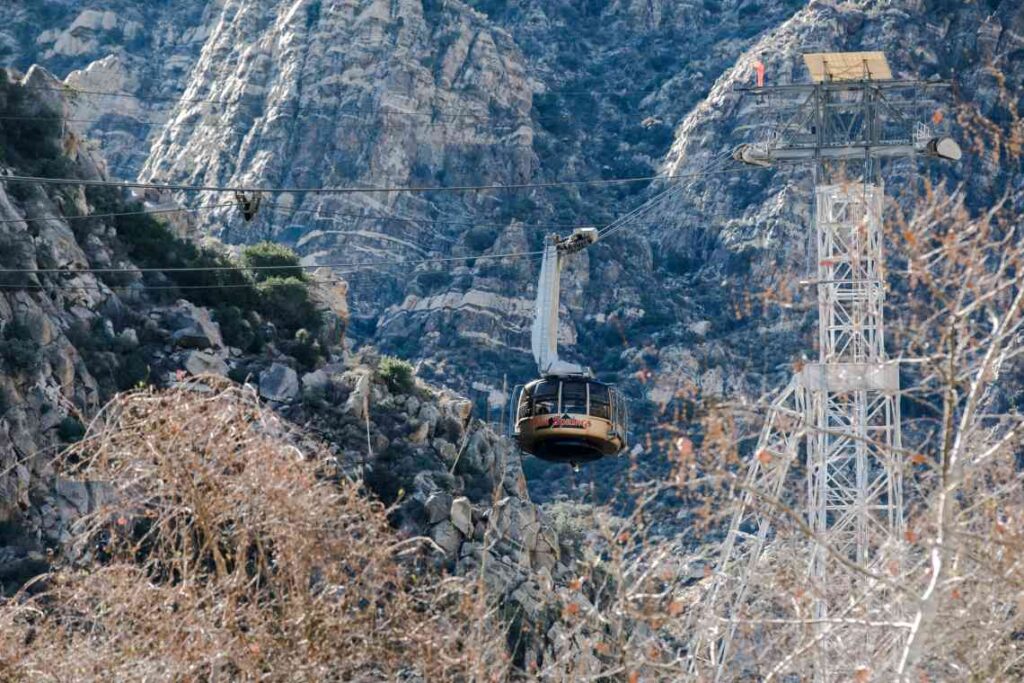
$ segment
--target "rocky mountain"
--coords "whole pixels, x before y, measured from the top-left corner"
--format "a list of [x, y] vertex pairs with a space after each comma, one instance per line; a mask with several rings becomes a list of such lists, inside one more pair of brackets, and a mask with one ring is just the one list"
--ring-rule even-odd
[[[695, 173], [775, 122], [765, 105], [736, 94], [735, 85], [749, 81], [754, 56], [765, 62], [771, 82], [804, 80], [801, 51], [882, 49], [899, 75], [957, 79], [957, 98], [998, 119], [1005, 100], [989, 67], [997, 68], [1011, 93], [1020, 88], [1021, 7], [1010, 0], [975, 3], [936, 0], [870, 1], [537, 2], [508, 0], [222, 1], [149, 4], [145, 10], [122, 0], [14, 4], [0, 8], [5, 26], [22, 28], [2, 38], [9, 60], [21, 67], [43, 62], [77, 89], [68, 126], [99, 143], [117, 176], [186, 184], [308, 188], [463, 186]], [[780, 382], [794, 360], [811, 347], [811, 314], [764, 305], [765, 295], [781, 289], [800, 295], [796, 282], [807, 269], [809, 177], [798, 170], [735, 172], [688, 181], [639, 222], [575, 259], [566, 278], [563, 341], [567, 354], [590, 363], [602, 378], [620, 383], [632, 398], [639, 436], [702, 396], [757, 396]], [[648, 200], [665, 185], [642, 182], [497, 191], [314, 194], [301, 192], [268, 195], [252, 223], [225, 206], [197, 212], [199, 230], [242, 244], [268, 238], [293, 246], [310, 264], [335, 264], [350, 282], [351, 338], [418, 361], [421, 375], [474, 396], [477, 414], [497, 421], [502, 387], [531, 378], [528, 332], [537, 263], [501, 254], [535, 251], [546, 234], [584, 224], [603, 224]], [[981, 198], [1000, 184], [1020, 183], [1019, 172], [970, 155], [964, 163], [942, 170], [918, 170], [929, 177], [962, 180]], [[946, 98], [922, 105], [923, 119], [942, 107], [953, 135], [968, 136]], [[547, 496], [569, 485], [568, 471], [549, 468], [537, 492]], [[905, 163], [883, 169], [890, 190], [906, 188], [914, 175]], [[602, 465], [591, 471], [608, 495], [622, 462]], [[178, 199], [196, 208], [224, 202], [215, 193], [181, 193]], [[89, 94], [88, 90], [123, 92], [123, 98]], [[454, 259], [411, 266], [388, 262]]]
[[[138, 400], [203, 400], [236, 382], [250, 385], [249, 400], [273, 411], [264, 428], [287, 439], [296, 452], [327, 448], [341, 476], [363, 482], [367, 493], [388, 506], [390, 521], [401, 538], [431, 538], [435, 569], [484, 579], [488, 596], [533, 636], [519, 638], [509, 652], [519, 668], [551, 656], [551, 643], [567, 640], [557, 619], [560, 596], [579, 573], [580, 532], [560, 536], [559, 522], [530, 498], [517, 449], [472, 414], [471, 401], [414, 377], [411, 365], [368, 351], [345, 353], [340, 337], [346, 313], [343, 284], [319, 289], [312, 308], [300, 306], [291, 282], [285, 309], [307, 316], [293, 336], [285, 313], [266, 306], [285, 290], [269, 278], [255, 284], [257, 300], [245, 302], [252, 286], [237, 278], [245, 270], [213, 245], [198, 246], [174, 232], [194, 233], [195, 227], [179, 213], [167, 214], [163, 204], [132, 203], [118, 194], [90, 189], [9, 182], [0, 187], [0, 474], [0, 586], [7, 595], [64, 558], [79, 519], [117, 505], [110, 482], [77, 480], [57, 455], [67, 445], [103, 432], [107, 418], [100, 407], [117, 392], [139, 390]], [[51, 120], [71, 105], [58, 94], [43, 94], [58, 82], [36, 67], [17, 81], [4, 71], [0, 83], [0, 112], [25, 124], [5, 125], [0, 135], [5, 175], [45, 173], [89, 181], [107, 178], [103, 160], [75, 144], [76, 135]], [[155, 251], [162, 258], [182, 258], [182, 270], [164, 272], [146, 267]], [[213, 267], [213, 258], [221, 270], [196, 272], [188, 269]], [[256, 251], [242, 257], [251, 269]], [[245, 276], [260, 280], [259, 269]]]
[[[187, 267], [222, 258], [182, 238], [191, 230], [182, 214], [161, 222], [143, 213], [143, 204], [130, 204], [115, 193], [74, 188], [9, 183], [0, 192], [0, 240], [4, 251], [0, 298], [0, 459], [4, 463], [2, 516], [10, 537], [48, 548], [62, 539], [67, 517], [53, 486], [52, 459], [65, 443], [79, 439], [86, 425], [113, 393], [144, 384], [167, 385], [181, 373], [226, 375], [237, 362], [251, 355], [225, 341], [233, 336], [228, 326], [227, 307], [213, 314], [212, 286], [228, 285], [218, 276], [205, 284], [180, 271], [178, 281], [144, 268], [154, 254]], [[21, 80], [0, 73], [0, 106], [7, 120], [0, 135], [5, 174], [42, 174], [95, 180], [107, 177], [103, 160], [80, 144], [77, 135], [54, 121], [71, 106], [53, 89], [60, 83], [42, 69], [34, 68]], [[264, 358], [293, 361], [268, 336]], [[251, 329], [249, 320], [236, 319], [236, 330]], [[101, 273], [84, 271], [91, 268], [108, 269]], [[86, 492], [74, 494], [86, 501]]]

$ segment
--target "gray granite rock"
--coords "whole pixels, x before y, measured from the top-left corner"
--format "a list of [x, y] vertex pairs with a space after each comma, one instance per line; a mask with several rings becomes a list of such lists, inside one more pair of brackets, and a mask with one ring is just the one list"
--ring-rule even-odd
[[473, 536], [472, 506], [468, 498], [461, 496], [452, 500], [450, 516], [453, 525], [467, 538]]
[[261, 396], [269, 400], [280, 402], [287, 402], [295, 400], [299, 395], [299, 383], [296, 371], [288, 366], [280, 363], [275, 363], [259, 374], [259, 392]]
[[208, 374], [213, 374], [222, 376], [226, 376], [228, 372], [228, 368], [227, 364], [224, 360], [213, 354], [203, 351], [193, 350], [186, 353], [182, 363], [182, 367], [193, 376]]

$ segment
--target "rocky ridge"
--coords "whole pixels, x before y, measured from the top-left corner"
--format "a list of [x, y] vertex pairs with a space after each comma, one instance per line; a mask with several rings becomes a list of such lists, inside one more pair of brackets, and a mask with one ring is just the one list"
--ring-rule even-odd
[[[104, 418], [100, 407], [115, 392], [145, 387], [185, 387], [202, 393], [204, 378], [229, 376], [250, 385], [302, 438], [327, 444], [345, 475], [365, 482], [368, 493], [390, 505], [392, 522], [403, 536], [433, 539], [437, 567], [464, 574], [483, 572], [491, 599], [517, 614], [539, 638], [520, 641], [515, 652], [519, 662], [542, 660], [553, 642], [562, 640], [555, 591], [576, 576], [577, 548], [560, 540], [554, 521], [528, 494], [518, 449], [473, 416], [473, 402], [417, 379], [393, 374], [372, 349], [353, 354], [336, 345], [313, 366], [287, 354], [281, 341], [270, 341], [258, 354], [229, 346], [223, 312], [183, 298], [166, 300], [140, 270], [115, 283], [104, 274], [74, 271], [99, 267], [134, 268], [125, 255], [120, 227], [93, 205], [97, 198], [79, 188], [68, 190], [12, 183], [0, 187], [0, 243], [4, 248], [3, 268], [30, 268], [29, 274], [5, 272], [0, 293], [0, 459], [4, 472], [0, 485], [0, 584], [8, 593], [43, 571], [62, 553], [76, 521], [111, 502], [106, 484], [68, 479], [54, 459], [64, 445], [82, 437], [87, 423]], [[63, 103], [56, 97], [40, 102], [30, 86], [54, 82], [44, 70], [34, 69], [20, 82], [5, 81], [0, 89], [0, 109], [59, 108]], [[104, 178], [102, 159], [80, 149], [70, 156], [44, 136], [56, 130], [44, 129], [35, 149], [49, 149], [64, 173], [83, 178]], [[60, 267], [64, 275], [45, 272]]]

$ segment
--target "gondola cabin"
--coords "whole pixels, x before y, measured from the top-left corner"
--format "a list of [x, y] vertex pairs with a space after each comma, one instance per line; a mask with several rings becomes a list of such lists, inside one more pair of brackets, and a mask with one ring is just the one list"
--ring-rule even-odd
[[546, 461], [570, 463], [575, 465], [618, 454], [626, 447], [628, 417], [625, 399], [621, 393], [612, 387], [585, 377], [551, 376], [534, 381], [523, 387], [518, 398], [514, 423], [514, 434], [523, 450]]

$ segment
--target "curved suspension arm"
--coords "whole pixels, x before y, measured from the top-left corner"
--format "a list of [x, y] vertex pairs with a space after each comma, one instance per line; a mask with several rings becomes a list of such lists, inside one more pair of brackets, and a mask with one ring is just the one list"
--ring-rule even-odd
[[577, 364], [559, 360], [557, 346], [558, 316], [560, 296], [560, 277], [563, 264], [566, 257], [585, 248], [597, 240], [597, 230], [593, 228], [576, 229], [568, 238], [551, 237], [545, 246], [537, 292], [535, 316], [532, 328], [532, 349], [540, 374], [544, 376], [591, 375], [589, 369]]

